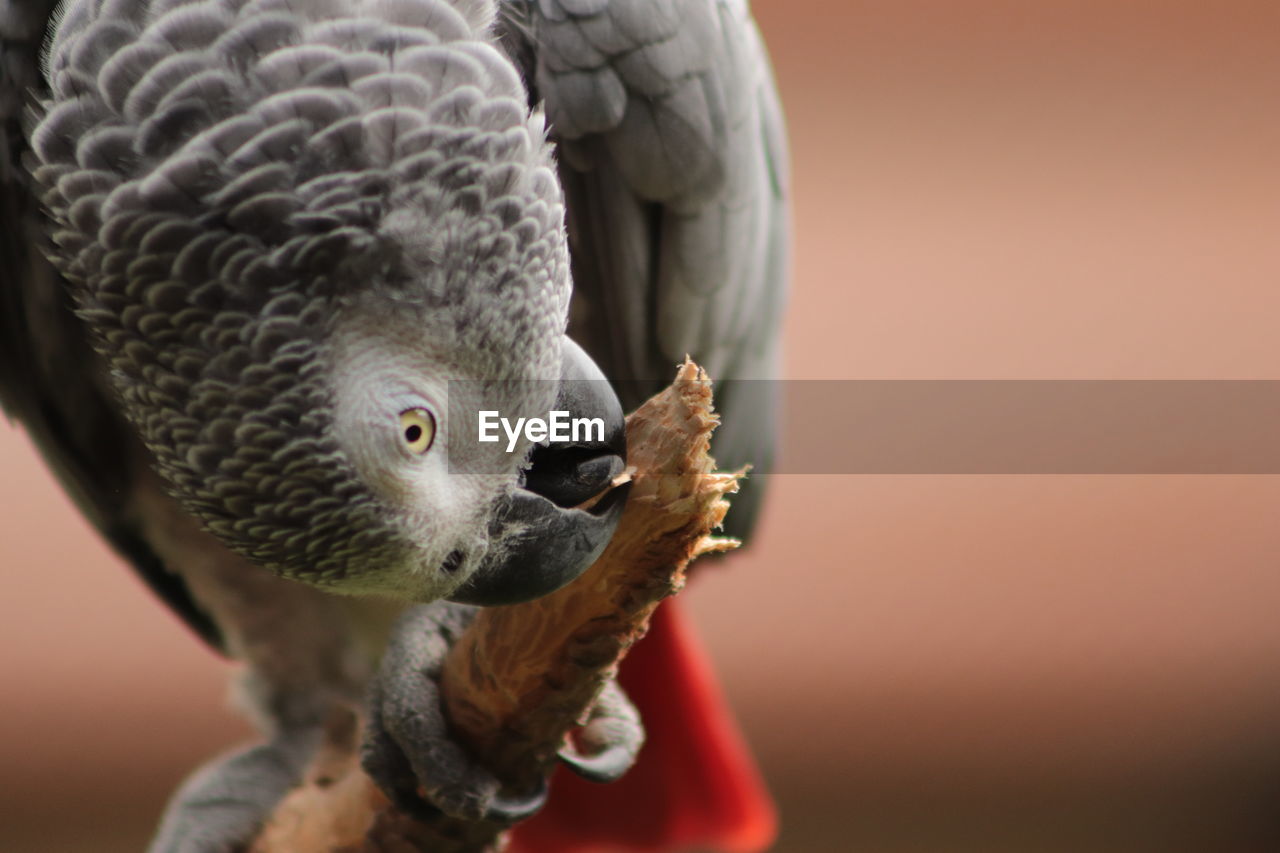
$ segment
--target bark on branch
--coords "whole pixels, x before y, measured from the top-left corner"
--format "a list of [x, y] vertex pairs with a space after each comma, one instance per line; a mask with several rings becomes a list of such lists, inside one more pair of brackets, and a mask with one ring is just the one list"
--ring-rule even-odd
[[[619, 527], [606, 551], [584, 575], [557, 593], [520, 605], [485, 609], [448, 654], [443, 681], [446, 711], [455, 734], [513, 790], [530, 790], [554, 768], [556, 751], [584, 720], [595, 698], [629, 648], [645, 633], [650, 615], [662, 599], [682, 589], [687, 564], [700, 554], [731, 549], [738, 543], [710, 536], [729, 508], [724, 495], [737, 490], [737, 474], [717, 473], [707, 448], [715, 424], [710, 381], [701, 369], [686, 359], [674, 383], [627, 418], [628, 460], [632, 477], [631, 495]], [[446, 818], [423, 823], [395, 810], [359, 768], [356, 720], [334, 720], [328, 740], [303, 783], [283, 801], [253, 847], [254, 853], [297, 851], [422, 851], [460, 853], [496, 849], [505, 826]]]

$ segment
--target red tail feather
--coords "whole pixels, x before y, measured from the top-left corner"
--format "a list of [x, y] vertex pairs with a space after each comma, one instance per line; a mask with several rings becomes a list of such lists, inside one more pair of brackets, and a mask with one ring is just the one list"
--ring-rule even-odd
[[591, 784], [561, 769], [553, 780], [550, 801], [540, 814], [516, 828], [511, 849], [514, 853], [585, 853], [589, 851], [666, 851], [698, 847], [733, 853], [756, 853], [770, 846], [776, 834], [776, 816], [773, 804], [719, 689], [707, 657], [675, 602], [667, 601], [655, 613], [648, 635], [633, 649], [621, 667], [620, 683], [641, 712], [648, 738], [637, 763], [621, 781], [606, 785]]

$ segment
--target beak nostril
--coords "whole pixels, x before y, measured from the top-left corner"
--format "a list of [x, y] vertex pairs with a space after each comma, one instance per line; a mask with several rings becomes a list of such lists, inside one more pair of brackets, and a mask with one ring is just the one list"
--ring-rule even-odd
[[455, 573], [461, 566], [464, 556], [463, 551], [454, 549], [446, 558], [442, 564], [443, 571], [450, 574]]

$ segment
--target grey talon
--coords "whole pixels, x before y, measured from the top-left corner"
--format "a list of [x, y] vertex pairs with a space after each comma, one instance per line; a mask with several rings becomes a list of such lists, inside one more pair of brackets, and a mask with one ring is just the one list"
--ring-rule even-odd
[[618, 743], [607, 747], [601, 751], [589, 756], [585, 756], [568, 747], [562, 748], [557, 754], [560, 761], [577, 775], [592, 782], [605, 783], [615, 781], [633, 766], [638, 752], [627, 744]]
[[500, 793], [490, 802], [484, 816], [486, 820], [502, 823], [513, 824], [526, 819], [537, 813], [545, 804], [549, 791], [547, 781], [543, 778], [536, 789], [526, 795], [516, 795]]

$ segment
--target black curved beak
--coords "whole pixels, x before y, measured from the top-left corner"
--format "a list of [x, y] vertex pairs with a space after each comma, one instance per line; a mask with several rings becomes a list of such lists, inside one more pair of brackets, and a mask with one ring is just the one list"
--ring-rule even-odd
[[593, 360], [575, 343], [565, 337], [561, 380], [555, 407], [573, 419], [599, 419], [604, 429], [583, 428], [576, 440], [541, 443], [532, 450], [524, 484], [506, 499], [489, 526], [490, 550], [479, 568], [448, 600], [488, 606], [527, 601], [555, 591], [580, 576], [604, 550], [619, 523], [629, 489], [626, 485], [612, 490], [588, 510], [574, 508], [603, 491], [625, 467], [625, 421], [618, 397]]

